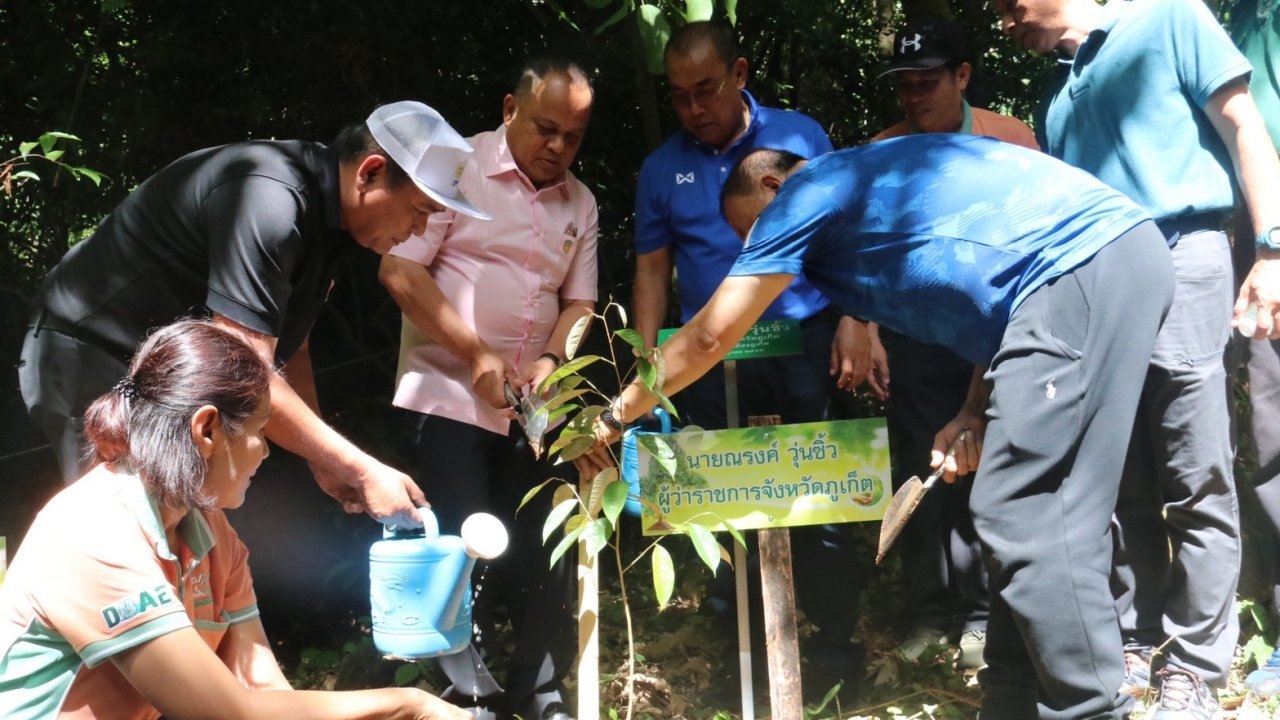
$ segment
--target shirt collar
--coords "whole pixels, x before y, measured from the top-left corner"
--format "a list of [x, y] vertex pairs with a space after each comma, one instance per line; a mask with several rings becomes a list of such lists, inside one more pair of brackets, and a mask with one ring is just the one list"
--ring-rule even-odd
[[[518, 167], [510, 150], [507, 140], [507, 128], [504, 123], [495, 132], [496, 140], [493, 144], [492, 154], [487, 158], [480, 158], [478, 152], [472, 162], [483, 162], [480, 168], [484, 177], [495, 178], [506, 173], [513, 173], [530, 189], [537, 193], [557, 189], [567, 198], [569, 193], [569, 172], [565, 172], [558, 178], [546, 184], [540, 188], [535, 187], [531, 180]], [[473, 137], [470, 141], [475, 142]]]
[[[157, 499], [147, 491], [143, 482], [130, 467], [122, 464], [115, 466], [114, 470], [121, 488], [120, 496], [124, 504], [136, 518], [143, 529], [150, 537], [158, 556], [163, 559], [177, 563], [178, 557], [167, 541]], [[190, 552], [192, 558], [191, 565], [196, 565], [206, 557], [215, 544], [213, 533], [202, 513], [190, 508], [177, 526], [177, 530]], [[181, 569], [187, 571], [190, 567]]]
[[1098, 20], [1098, 26], [1089, 32], [1086, 37], [1077, 48], [1075, 54], [1070, 56], [1057, 52], [1057, 62], [1061, 65], [1071, 66], [1078, 59], [1086, 63], [1098, 50], [1105, 41], [1110, 32], [1120, 20], [1123, 14], [1130, 4], [1127, 0], [1110, 0], [1099, 9]]

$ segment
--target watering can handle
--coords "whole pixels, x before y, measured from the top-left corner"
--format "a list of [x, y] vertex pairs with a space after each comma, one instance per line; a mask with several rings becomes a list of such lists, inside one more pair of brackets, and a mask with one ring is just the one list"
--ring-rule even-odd
[[[439, 537], [439, 528], [437, 519], [432, 510], [427, 506], [422, 506], [418, 508], [419, 516], [423, 523], [422, 532], [424, 537], [431, 539]], [[384, 539], [392, 538], [398, 535], [399, 528], [393, 524], [384, 524], [383, 529], [383, 535]]]
[[653, 413], [655, 417], [659, 420], [662, 434], [670, 434], [672, 431], [672, 423], [670, 414], [665, 409], [660, 406], [654, 408]]

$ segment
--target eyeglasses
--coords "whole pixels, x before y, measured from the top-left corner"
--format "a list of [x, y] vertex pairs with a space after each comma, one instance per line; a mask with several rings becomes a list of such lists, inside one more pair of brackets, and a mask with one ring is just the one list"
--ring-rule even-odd
[[670, 91], [669, 95], [670, 101], [674, 107], [678, 109], [690, 107], [694, 104], [704, 108], [716, 101], [730, 78], [726, 77], [721, 83], [713, 88], [705, 87], [689, 92]]

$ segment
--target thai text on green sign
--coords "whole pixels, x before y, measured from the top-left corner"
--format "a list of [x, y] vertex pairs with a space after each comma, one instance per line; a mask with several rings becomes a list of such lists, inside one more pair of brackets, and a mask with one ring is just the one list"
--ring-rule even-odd
[[641, 522], [644, 535], [661, 535], [686, 522], [721, 530], [725, 522], [738, 529], [746, 529], [881, 520], [891, 495], [889, 449], [884, 418], [872, 418], [709, 431], [693, 429], [667, 434], [638, 435], [637, 476], [642, 503]]
[[[802, 341], [800, 323], [796, 320], [781, 319], [762, 321], [752, 326], [744, 336], [723, 359], [732, 360], [797, 355], [802, 353]], [[679, 329], [677, 328], [666, 328], [659, 331], [657, 343], [661, 344]]]

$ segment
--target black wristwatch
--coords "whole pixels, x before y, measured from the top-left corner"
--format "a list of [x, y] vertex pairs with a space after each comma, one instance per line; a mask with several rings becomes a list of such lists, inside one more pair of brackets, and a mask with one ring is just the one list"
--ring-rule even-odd
[[1280, 226], [1274, 226], [1259, 233], [1255, 240], [1255, 244], [1257, 248], [1261, 249], [1280, 250]]
[[612, 404], [600, 414], [599, 418], [605, 425], [618, 432], [623, 432], [627, 425], [614, 415]]

